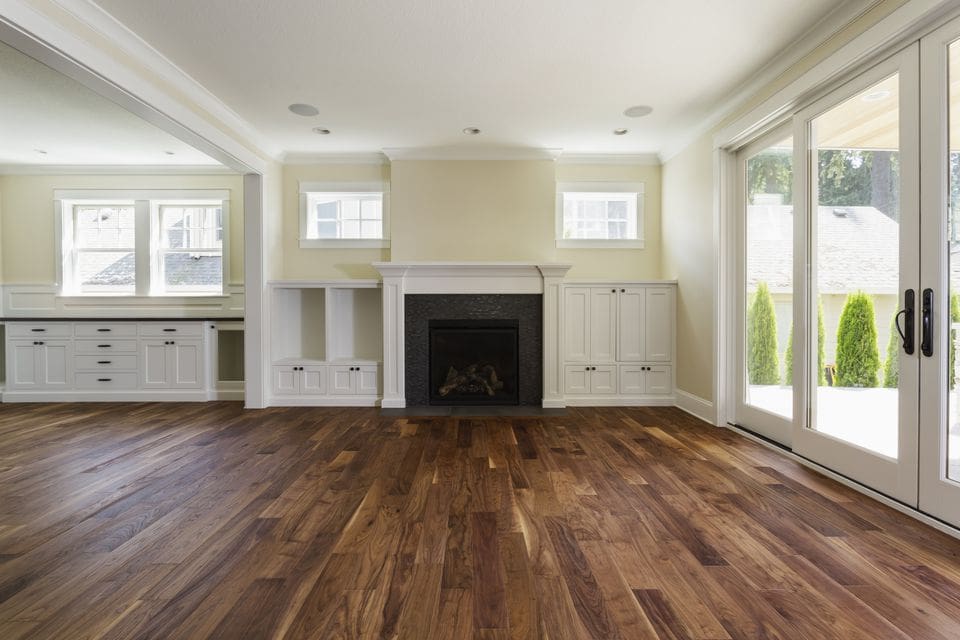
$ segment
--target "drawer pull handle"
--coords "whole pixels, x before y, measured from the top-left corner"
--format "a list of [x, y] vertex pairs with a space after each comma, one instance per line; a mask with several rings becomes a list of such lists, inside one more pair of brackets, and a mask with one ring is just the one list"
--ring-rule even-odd
[[109, 344], [108, 344], [98, 344], [97, 347], [100, 348], [109, 348], [113, 346]]
[[178, 330], [175, 328], [164, 328], [163, 331], [166, 332], [175, 332]]
[[113, 380], [110, 378], [97, 378], [98, 382], [109, 382]]
[[111, 361], [99, 361], [96, 363], [101, 364], [110, 364], [113, 362]]
[[44, 328], [32, 328], [31, 331], [34, 332], [44, 332], [47, 330]]
[[109, 328], [98, 328], [97, 331], [100, 332], [109, 332], [112, 330]]

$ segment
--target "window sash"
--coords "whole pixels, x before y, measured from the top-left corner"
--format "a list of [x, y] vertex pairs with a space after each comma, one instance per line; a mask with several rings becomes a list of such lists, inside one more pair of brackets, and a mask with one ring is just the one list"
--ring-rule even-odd
[[[562, 204], [559, 239], [568, 240], [580, 240], [635, 241], [639, 239], [640, 192], [579, 192], [565, 191], [560, 194]], [[623, 213], [613, 210], [612, 205], [622, 202], [625, 206]], [[621, 233], [614, 232], [618, 228], [622, 229]], [[590, 204], [599, 205], [590, 208]]]
[[[384, 194], [380, 192], [305, 192], [306, 204], [306, 239], [317, 240], [383, 240], [385, 227], [384, 222]], [[321, 217], [319, 208], [325, 204], [335, 204], [335, 215], [328, 217]], [[380, 227], [377, 235], [364, 235], [364, 229]], [[346, 205], [356, 205], [355, 211], [348, 211]], [[356, 228], [355, 233], [348, 233], [348, 228]], [[364, 206], [375, 203], [376, 207]]]

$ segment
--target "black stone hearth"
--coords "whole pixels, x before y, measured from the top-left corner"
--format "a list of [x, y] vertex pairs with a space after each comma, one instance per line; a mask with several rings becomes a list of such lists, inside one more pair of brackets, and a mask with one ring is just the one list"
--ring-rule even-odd
[[[405, 298], [405, 392], [407, 406], [441, 405], [442, 400], [431, 400], [431, 389], [438, 385], [430, 380], [430, 361], [431, 353], [430, 322], [434, 320], [434, 326], [465, 324], [469, 321], [480, 321], [488, 326], [513, 324], [516, 328], [516, 372], [515, 392], [511, 398], [498, 397], [493, 400], [478, 398], [472, 401], [466, 398], [458, 398], [456, 404], [540, 406], [542, 402], [542, 303], [542, 296], [531, 294], [407, 294]], [[474, 358], [481, 365], [490, 364], [489, 358], [478, 355]], [[447, 377], [446, 369], [436, 377]]]
[[428, 384], [430, 405], [517, 405], [519, 400], [518, 321], [512, 319], [476, 320], [467, 319], [449, 320], [430, 319], [429, 324], [429, 357]]

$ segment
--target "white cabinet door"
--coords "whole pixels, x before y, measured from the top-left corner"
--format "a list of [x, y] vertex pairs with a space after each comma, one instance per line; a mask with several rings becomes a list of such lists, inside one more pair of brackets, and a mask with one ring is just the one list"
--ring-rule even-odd
[[71, 349], [72, 342], [68, 340], [45, 340], [37, 347], [40, 364], [41, 384], [46, 389], [65, 388], [72, 385], [71, 360], [72, 356]]
[[618, 305], [618, 360], [622, 362], [641, 362], [645, 356], [645, 325], [646, 289], [641, 287], [629, 287], [620, 289]]
[[171, 378], [170, 369], [171, 363], [167, 353], [168, 341], [162, 340], [143, 340], [141, 344], [142, 362], [141, 381], [144, 389], [160, 389], [169, 387]]
[[172, 340], [167, 346], [169, 362], [168, 371], [170, 375], [169, 386], [176, 388], [197, 388], [203, 385], [203, 352], [201, 340]]
[[286, 365], [282, 366], [273, 366], [273, 393], [276, 395], [295, 395], [299, 394], [300, 375], [293, 365]]
[[582, 365], [565, 366], [564, 379], [564, 392], [571, 395], [575, 394], [580, 395], [590, 393], [590, 376], [589, 367]]
[[652, 395], [669, 395], [672, 391], [672, 374], [670, 366], [657, 365], [648, 367], [647, 368], [645, 379], [645, 393]]
[[331, 366], [329, 369], [329, 393], [341, 395], [354, 395], [356, 392], [356, 386], [354, 373], [351, 366]]
[[616, 394], [618, 390], [617, 383], [617, 367], [613, 365], [598, 365], [591, 367], [590, 376], [590, 389], [592, 394]]
[[300, 394], [321, 395], [326, 393], [326, 367], [320, 366], [305, 366], [300, 372]]
[[674, 292], [672, 287], [651, 287], [646, 289], [645, 332], [645, 361], [666, 362], [672, 361]]
[[572, 287], [564, 289], [564, 353], [562, 357], [566, 362], [585, 362], [589, 361], [590, 330], [589, 325], [590, 289]]
[[379, 367], [374, 365], [357, 366], [355, 373], [356, 381], [356, 391], [357, 395], [379, 395]]
[[646, 393], [645, 374], [645, 368], [639, 365], [625, 365], [619, 367], [619, 381], [620, 393], [623, 395], [637, 396]]
[[597, 287], [591, 290], [589, 310], [589, 361], [594, 362], [611, 362], [615, 359], [616, 353], [617, 313], [617, 288]]
[[41, 382], [40, 362], [35, 341], [25, 340], [8, 340], [9, 351], [7, 355], [7, 381], [10, 388], [29, 389], [38, 387]]

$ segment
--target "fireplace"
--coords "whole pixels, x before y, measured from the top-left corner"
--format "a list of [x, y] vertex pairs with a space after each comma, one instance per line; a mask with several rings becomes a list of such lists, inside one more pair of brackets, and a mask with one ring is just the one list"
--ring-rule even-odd
[[494, 320], [461, 319], [457, 320], [429, 320], [429, 369], [428, 373], [429, 401], [431, 405], [519, 405], [519, 321], [498, 319]]

